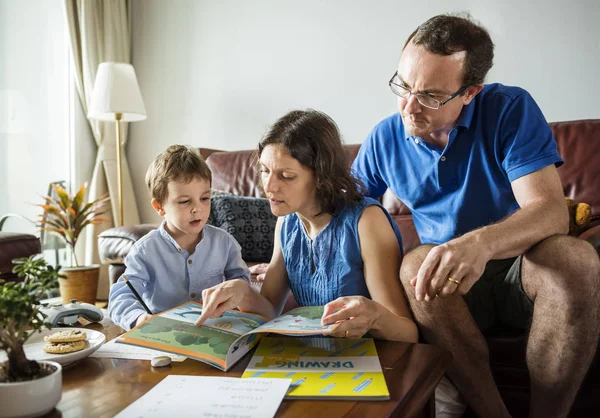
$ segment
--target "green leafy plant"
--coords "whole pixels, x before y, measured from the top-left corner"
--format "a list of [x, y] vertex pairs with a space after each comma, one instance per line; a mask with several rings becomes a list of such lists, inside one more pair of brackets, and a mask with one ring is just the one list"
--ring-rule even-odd
[[30, 336], [44, 328], [50, 328], [50, 324], [45, 323], [46, 315], [40, 312], [40, 307], [37, 303], [45, 296], [45, 292], [58, 286], [58, 278], [63, 276], [59, 274], [60, 266], [52, 267], [44, 259], [31, 257], [18, 259], [13, 271], [23, 280], [19, 282], [6, 282], [0, 279], [0, 348], [6, 351], [8, 360], [2, 368], [5, 373], [0, 373], [0, 381], [3, 377], [9, 382], [28, 380], [40, 375], [40, 367], [37, 362], [28, 360], [24, 352], [23, 345]]
[[104, 195], [92, 202], [84, 204], [84, 199], [87, 188], [87, 183], [84, 183], [77, 193], [73, 196], [68, 193], [65, 189], [55, 184], [51, 185], [57, 194], [57, 198], [50, 196], [45, 196], [45, 204], [38, 205], [43, 209], [43, 213], [40, 215], [36, 225], [40, 230], [48, 231], [60, 237], [71, 250], [75, 260], [75, 265], [79, 266], [75, 251], [75, 247], [79, 237], [84, 228], [89, 225], [102, 223], [108, 221], [106, 219], [99, 217], [107, 211], [102, 211], [104, 204], [110, 199], [107, 194]]

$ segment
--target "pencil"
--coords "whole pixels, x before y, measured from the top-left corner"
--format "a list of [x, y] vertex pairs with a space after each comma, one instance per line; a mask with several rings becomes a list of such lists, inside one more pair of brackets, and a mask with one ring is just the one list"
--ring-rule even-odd
[[122, 275], [123, 280], [130, 289], [136, 298], [141, 304], [145, 310], [148, 314], [153, 315], [153, 314], [145, 303], [135, 289], [132, 284], [127, 278], [125, 275]]

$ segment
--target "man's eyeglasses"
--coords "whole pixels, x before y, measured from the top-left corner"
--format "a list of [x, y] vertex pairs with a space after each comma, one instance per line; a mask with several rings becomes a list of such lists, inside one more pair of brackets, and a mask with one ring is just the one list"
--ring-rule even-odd
[[[421, 105], [434, 110], [438, 109], [454, 98], [462, 94], [468, 87], [461, 87], [459, 90], [449, 96], [445, 100], [441, 101], [432, 96], [425, 93], [416, 93], [414, 94]], [[397, 83], [397, 70], [388, 83], [390, 88], [393, 93], [402, 98], [408, 100], [413, 93], [408, 89]]]

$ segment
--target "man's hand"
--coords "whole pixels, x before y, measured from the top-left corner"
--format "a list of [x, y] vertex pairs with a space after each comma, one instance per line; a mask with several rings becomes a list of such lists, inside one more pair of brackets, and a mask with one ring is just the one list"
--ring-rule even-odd
[[226, 311], [236, 308], [246, 296], [248, 291], [253, 291], [244, 280], [235, 279], [226, 281], [220, 284], [207, 289], [203, 290], [202, 295], [203, 308], [202, 313], [195, 323], [198, 327], [208, 319], [220, 317]]
[[431, 301], [437, 296], [444, 297], [454, 294], [465, 295], [483, 273], [486, 265], [490, 258], [485, 246], [481, 241], [476, 233], [470, 233], [446, 243], [432, 248], [421, 266], [416, 277], [411, 280], [411, 284], [415, 287], [415, 296], [418, 301], [424, 300]]
[[336, 337], [343, 337], [355, 339], [360, 338], [370, 330], [379, 317], [379, 313], [375, 306], [375, 302], [367, 298], [360, 296], [352, 296], [348, 297], [341, 297], [325, 305], [324, 312], [321, 321], [322, 325], [337, 324], [323, 333], [324, 335]]

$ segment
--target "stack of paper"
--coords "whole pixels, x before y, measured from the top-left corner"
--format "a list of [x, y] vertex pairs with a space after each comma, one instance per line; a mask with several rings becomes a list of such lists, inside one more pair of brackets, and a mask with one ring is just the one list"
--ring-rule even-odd
[[173, 362], [181, 362], [185, 360], [185, 356], [178, 355], [161, 351], [136, 346], [121, 344], [116, 344], [114, 339], [109, 342], [104, 344], [96, 351], [90, 355], [90, 357], [105, 358], [139, 359], [140, 360], [150, 360], [155, 357], [160, 356], [169, 356]]

